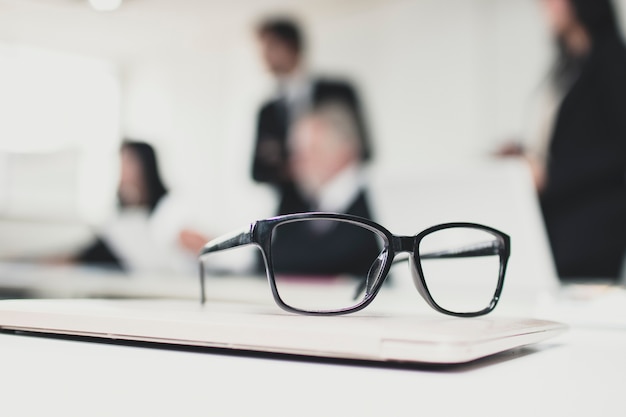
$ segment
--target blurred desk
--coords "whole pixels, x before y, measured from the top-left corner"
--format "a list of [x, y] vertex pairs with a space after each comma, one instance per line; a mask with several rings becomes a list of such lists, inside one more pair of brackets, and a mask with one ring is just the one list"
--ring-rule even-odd
[[[367, 363], [288, 358], [197, 349], [188, 350], [124, 345], [7, 334], [0, 334], [0, 391], [3, 395], [2, 410], [8, 416], [59, 415], [119, 416], [132, 415], [167, 416], [175, 415], [292, 416], [346, 415], [363, 416], [441, 415], [522, 416], [621, 416], [625, 413], [622, 399], [626, 366], [626, 325], [603, 326], [599, 316], [595, 323], [577, 321], [578, 317], [571, 316], [571, 330], [563, 335], [539, 344], [494, 356], [468, 365], [452, 367], [411, 367], [371, 365]], [[183, 297], [197, 297], [198, 284], [195, 279], [169, 281], [171, 294]], [[419, 297], [389, 288], [378, 305], [372, 304], [372, 308], [387, 308], [395, 300], [403, 298], [420, 305]], [[262, 280], [248, 280], [245, 285], [251, 288], [250, 296], [272, 302], [267, 283]], [[558, 298], [551, 298], [552, 310], [540, 305], [537, 311], [567, 320], [571, 304], [560, 310]], [[138, 290], [147, 283], [137, 279], [135, 294], [150, 295]], [[212, 289], [219, 289], [221, 281], [215, 280]]]
[[199, 298], [199, 284], [196, 276], [179, 276], [152, 274], [127, 274], [117, 271], [94, 267], [70, 265], [55, 265], [13, 262], [0, 262], [0, 297], [7, 298], [102, 298]]

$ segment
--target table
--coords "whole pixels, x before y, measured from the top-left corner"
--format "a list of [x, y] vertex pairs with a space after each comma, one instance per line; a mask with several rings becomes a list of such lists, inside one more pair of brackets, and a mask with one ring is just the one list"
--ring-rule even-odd
[[624, 416], [623, 402], [626, 338], [625, 332], [574, 329], [570, 333], [543, 344], [490, 358], [471, 365], [451, 368], [400, 368], [336, 362], [321, 362], [138, 347], [0, 334], [0, 389], [4, 416], [78, 415], [101, 416], [140, 415], [144, 416], [257, 415], [287, 416], [300, 415], [338, 415], [397, 416], [408, 415], [605, 416]]
[[[109, 344], [84, 341], [8, 334], [0, 334], [0, 387], [2, 416], [127, 416], [207, 416], [295, 416], [343, 415], [352, 416], [455, 416], [459, 415], [504, 416], [623, 416], [626, 411], [622, 399], [626, 384], [626, 321], [603, 320], [601, 310], [592, 304], [606, 295], [624, 297], [623, 290], [592, 290], [592, 296], [545, 300], [537, 309], [538, 315], [547, 318], [558, 317], [571, 325], [570, 332], [536, 345], [501, 354], [467, 365], [451, 367], [419, 367], [383, 366], [360, 362], [318, 360], [195, 349], [186, 350], [149, 347], [143, 345]], [[572, 313], [577, 306], [590, 314], [601, 313], [593, 320], [583, 320]], [[612, 315], [624, 317], [625, 302], [624, 307]]]

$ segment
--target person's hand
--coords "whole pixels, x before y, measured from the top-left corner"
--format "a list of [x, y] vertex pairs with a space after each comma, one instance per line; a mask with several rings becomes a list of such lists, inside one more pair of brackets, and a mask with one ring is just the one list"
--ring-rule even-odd
[[535, 188], [537, 192], [541, 192], [545, 188], [546, 178], [545, 166], [535, 157], [524, 149], [519, 143], [514, 142], [510, 142], [505, 144], [495, 151], [493, 155], [497, 157], [515, 157], [520, 158], [525, 162], [526, 162], [530, 170]]
[[209, 238], [199, 232], [189, 229], [183, 229], [179, 234], [179, 242], [182, 247], [186, 250], [194, 254], [198, 254], [206, 243], [209, 241]]
[[516, 157], [523, 156], [525, 152], [523, 148], [519, 143], [514, 142], [510, 142], [504, 144], [493, 152], [494, 156], [501, 157]]

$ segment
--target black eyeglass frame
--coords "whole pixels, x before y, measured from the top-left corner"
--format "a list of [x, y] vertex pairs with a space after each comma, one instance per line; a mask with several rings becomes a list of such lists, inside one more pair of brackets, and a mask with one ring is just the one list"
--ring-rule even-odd
[[[368, 219], [346, 214], [319, 212], [309, 212], [278, 216], [253, 222], [248, 228], [221, 237], [208, 242], [200, 252], [199, 257], [201, 304], [206, 303], [205, 284], [205, 268], [203, 257], [208, 254], [247, 245], [255, 245], [261, 249], [267, 277], [273, 297], [278, 306], [284, 310], [295, 313], [309, 315], [339, 315], [352, 313], [361, 310], [369, 305], [377, 295], [388, 275], [396, 256], [401, 253], [409, 253], [414, 274], [414, 282], [417, 290], [430, 307], [441, 313], [458, 317], [474, 317], [487, 314], [495, 308], [501, 296], [507, 264], [510, 256], [510, 236], [496, 229], [476, 223], [460, 222], [445, 223], [430, 227], [413, 236], [403, 236], [395, 235], [379, 224]], [[379, 235], [384, 243], [381, 254], [386, 252], [381, 269], [375, 278], [374, 284], [366, 293], [362, 300], [350, 307], [329, 311], [314, 311], [297, 309], [285, 303], [281, 298], [275, 280], [271, 248], [273, 231], [279, 226], [287, 223], [322, 219], [345, 222], [365, 228]], [[500, 263], [498, 281], [492, 299], [486, 308], [473, 312], [456, 312], [448, 310], [438, 305], [430, 294], [425, 280], [420, 259], [469, 257], [499, 255]], [[419, 244], [425, 236], [440, 230], [463, 227], [482, 230], [497, 237], [497, 245], [475, 246], [430, 254], [419, 255]]]

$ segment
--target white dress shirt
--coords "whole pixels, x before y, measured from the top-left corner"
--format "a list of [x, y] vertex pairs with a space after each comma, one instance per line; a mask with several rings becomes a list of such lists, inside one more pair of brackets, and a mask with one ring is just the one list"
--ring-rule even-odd
[[315, 195], [310, 197], [315, 210], [340, 213], [345, 213], [363, 189], [365, 184], [365, 175], [361, 166], [357, 162], [349, 165], [341, 171]]

